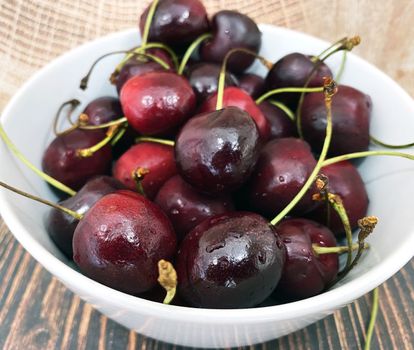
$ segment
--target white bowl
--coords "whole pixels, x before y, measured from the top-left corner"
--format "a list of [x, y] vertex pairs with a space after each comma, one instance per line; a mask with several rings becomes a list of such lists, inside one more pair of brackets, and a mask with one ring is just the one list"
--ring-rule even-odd
[[[52, 243], [45, 230], [44, 219], [47, 207], [4, 190], [0, 194], [0, 211], [5, 221], [17, 239], [33, 257], [70, 289], [103, 313], [123, 325], [140, 333], [166, 342], [196, 347], [227, 347], [247, 345], [267, 341], [300, 329], [326, 316], [373, 289], [397, 272], [414, 254], [414, 229], [412, 203], [414, 195], [414, 163], [405, 159], [389, 157], [373, 157], [363, 162], [360, 168], [370, 196], [369, 213], [379, 216], [381, 222], [369, 240], [371, 247], [360, 263], [342, 283], [326, 293], [305, 300], [277, 306], [235, 310], [213, 310], [168, 306], [134, 297], [114, 290], [89, 279], [73, 268]], [[99, 65], [90, 82], [90, 87], [86, 92], [79, 90], [79, 80], [84, 76], [92, 62], [99, 56], [110, 51], [126, 49], [139, 44], [139, 34], [135, 29], [111, 35], [79, 47], [54, 61], [31, 78], [14, 97], [5, 110], [1, 119], [8, 134], [22, 152], [39, 167], [44, 148], [52, 138], [51, 125], [56, 111], [62, 102], [74, 98], [80, 99], [84, 104], [96, 97], [107, 94], [115, 95], [115, 90], [106, 80], [120, 57], [109, 57]], [[348, 59], [342, 82], [353, 86], [371, 95], [374, 104], [371, 133], [389, 142], [400, 143], [412, 141], [414, 126], [414, 102], [394, 81], [370, 64], [351, 54]], [[328, 43], [298, 32], [262, 24], [263, 38], [262, 55], [274, 61], [285, 54], [296, 51], [315, 55], [327, 47]], [[0, 180], [46, 198], [55, 199], [54, 195], [42, 180], [16, 160], [1, 142], [0, 147]], [[328, 62], [335, 72], [338, 68], [341, 57], [339, 55]], [[264, 72], [258, 63], [251, 69]]]

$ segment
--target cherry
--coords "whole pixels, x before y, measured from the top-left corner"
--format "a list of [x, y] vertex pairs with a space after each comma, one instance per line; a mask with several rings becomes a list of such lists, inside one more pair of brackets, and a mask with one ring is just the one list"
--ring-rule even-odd
[[[316, 161], [311, 152], [309, 145], [304, 140], [293, 138], [282, 138], [273, 140], [266, 144], [262, 150], [255, 170], [246, 187], [248, 202], [254, 210], [267, 217], [273, 216], [286, 207], [304, 185], [315, 167]], [[312, 199], [312, 194], [315, 192], [314, 185], [305, 195], [295, 207], [293, 211], [296, 215], [309, 211], [317, 205]]]
[[149, 172], [145, 176], [141, 183], [146, 196], [151, 199], [155, 197], [159, 189], [170, 177], [174, 176], [177, 172], [175, 164], [173, 147], [153, 142], [140, 142], [132, 147], [119, 158], [113, 169], [113, 176], [124, 184], [129, 190], [136, 190], [136, 184], [132, 173], [139, 168], [147, 169]]
[[[189, 68], [187, 74], [188, 79], [196, 95], [199, 104], [203, 102], [212, 95], [217, 92], [218, 86], [218, 80], [221, 68], [221, 66], [217, 64], [211, 63], [206, 63], [202, 62], [194, 65]], [[235, 76], [229, 72], [226, 72], [225, 83], [226, 86], [237, 86], [237, 80]]]
[[231, 212], [233, 213], [222, 214], [205, 220], [188, 234], [180, 246], [176, 265], [179, 282], [179, 295], [192, 306], [207, 308], [237, 308], [252, 307], [262, 302], [273, 292], [280, 278], [285, 258], [285, 251], [284, 246], [273, 227], [269, 225], [268, 221], [259, 215], [247, 212]]
[[[124, 188], [124, 186], [117, 180], [108, 176], [98, 176], [88, 181], [74, 196], [60, 202], [59, 204], [83, 216], [99, 199], [108, 194]], [[48, 215], [46, 223], [46, 227], [49, 235], [57, 246], [68, 258], [72, 258], [73, 253], [72, 246], [72, 241], [74, 232], [79, 221], [74, 217], [55, 208], [53, 208]]]
[[[202, 34], [208, 31], [209, 27], [209, 23], [207, 13], [205, 8], [201, 1], [197, 0], [161, 0], [157, 6], [151, 25], [149, 33], [149, 41], [162, 42], [169, 45], [181, 47], [189, 44]], [[141, 16], [139, 25], [141, 33], [144, 33], [144, 29], [150, 6], [150, 4]]]
[[[261, 46], [261, 33], [255, 22], [250, 17], [235, 11], [224, 10], [216, 13], [212, 19], [211, 23], [213, 36], [211, 39], [203, 43], [200, 52], [201, 57], [203, 61], [214, 62], [220, 64], [231, 49], [240, 48], [244, 48], [258, 53]], [[253, 56], [240, 52], [235, 54], [229, 59], [228, 66], [229, 70], [235, 73], [241, 73], [247, 69], [253, 62], [255, 58]]]
[[157, 262], [162, 259], [170, 260], [175, 252], [176, 244], [176, 237], [170, 222], [160, 208], [141, 195], [127, 190], [121, 190], [105, 196], [96, 202], [94, 206], [86, 213], [76, 228], [73, 239], [74, 261], [85, 275], [99, 282], [123, 292], [131, 294], [136, 294], [145, 292], [156, 286], [158, 274]]
[[253, 99], [255, 99], [262, 95], [265, 91], [266, 86], [265, 85], [265, 81], [262, 77], [255, 74], [250, 73], [246, 73], [239, 77], [239, 87], [243, 90], [247, 92]]
[[130, 125], [138, 132], [145, 135], [152, 135], [166, 133], [179, 126], [188, 119], [195, 108], [196, 102], [196, 97], [190, 85], [186, 79], [174, 73], [168, 72], [152, 72], [140, 76], [136, 76], [128, 80], [121, 91], [120, 99], [123, 110]]
[[[328, 187], [328, 191], [333, 194], [339, 195], [341, 199], [349, 219], [351, 229], [356, 229], [358, 226], [358, 220], [366, 216], [369, 200], [363, 181], [356, 167], [350, 161], [343, 161], [323, 167], [321, 173], [328, 177], [329, 181]], [[328, 227], [338, 236], [342, 236], [344, 230], [342, 222], [340, 218], [334, 210], [330, 209], [329, 212], [330, 216], [328, 221], [329, 223]], [[321, 203], [320, 207], [309, 213], [309, 217], [326, 225], [328, 216], [326, 203]]]
[[[267, 75], [266, 82], [269, 90], [287, 87], [304, 87], [306, 84], [311, 74], [312, 74], [307, 86], [310, 87], [314, 87], [323, 86], [323, 77], [332, 77], [332, 73], [328, 66], [325, 63], [312, 60], [312, 56], [308, 56], [300, 53], [292, 53], [283, 57], [277, 61]], [[295, 109], [301, 95], [297, 93], [285, 93], [278, 95], [280, 99], [294, 109]], [[312, 72], [316, 64], [318, 65], [314, 73]]]
[[50, 144], [47, 148], [43, 156], [42, 163], [42, 168], [47, 174], [68, 186], [76, 190], [80, 189], [88, 180], [97, 175], [108, 174], [112, 159], [111, 148], [108, 144], [96, 152], [90, 157], [83, 157], [78, 154], [79, 150], [91, 147], [98, 143], [105, 138], [105, 133], [100, 130], [85, 130], [77, 129], [70, 132], [57, 136]]
[[112, 121], [121, 118], [123, 115], [122, 107], [118, 99], [114, 97], [106, 96], [95, 99], [88, 104], [84, 110], [83, 113], [88, 116], [88, 125], [101, 125]]
[[170, 219], [173, 225], [179, 241], [180, 241], [196, 226], [206, 219], [216, 215], [234, 210], [232, 201], [230, 197], [226, 196], [216, 198], [212, 198], [196, 191], [192, 186], [187, 184], [178, 174], [165, 182], [158, 192], [154, 201], [160, 206]]
[[273, 105], [269, 101], [264, 101], [257, 106], [270, 124], [270, 139], [282, 138], [289, 137], [293, 137], [297, 135], [296, 128], [294, 123], [283, 110]]
[[241, 186], [252, 173], [259, 153], [259, 134], [256, 126], [248, 113], [236, 107], [228, 107], [217, 111], [201, 114], [190, 119], [181, 130], [177, 137], [175, 145], [175, 154], [178, 171], [184, 179], [200, 191], [214, 195], [231, 192]]
[[[224, 89], [223, 96], [223, 106], [228, 107], [232, 106], [237, 107], [247, 112], [255, 122], [257, 127], [259, 131], [260, 137], [262, 141], [266, 141], [270, 135], [270, 125], [265, 117], [252, 98], [244, 91], [239, 88], [235, 87], [228, 87]], [[216, 109], [217, 99], [218, 94], [215, 94], [204, 102], [204, 103], [200, 108], [200, 113], [211, 112]]]
[[307, 298], [321, 293], [336, 278], [339, 268], [338, 254], [324, 254], [318, 255], [314, 250], [312, 246], [314, 244], [321, 247], [336, 247], [336, 242], [335, 237], [329, 229], [315, 222], [309, 220], [298, 218], [286, 219], [278, 224], [275, 229], [286, 247], [286, 259], [280, 281], [274, 293], [277, 296], [282, 296], [290, 300]]
[[[369, 132], [369, 128], [372, 105], [371, 97], [356, 89], [345, 85], [340, 85], [337, 94], [333, 100], [332, 107], [333, 136], [331, 146], [329, 151], [330, 155], [339, 155], [343, 154], [363, 151], [367, 150], [370, 142]], [[326, 125], [326, 111], [324, 101], [324, 97], [322, 93], [313, 93], [305, 96], [301, 110], [301, 126], [304, 139], [310, 143], [313, 150], [319, 152], [322, 146]]]

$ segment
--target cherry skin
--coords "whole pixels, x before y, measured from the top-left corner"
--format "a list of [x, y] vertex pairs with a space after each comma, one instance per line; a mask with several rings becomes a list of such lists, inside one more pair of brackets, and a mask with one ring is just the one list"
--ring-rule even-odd
[[178, 170], [183, 178], [201, 192], [216, 195], [230, 192], [241, 186], [251, 174], [256, 163], [259, 152], [259, 134], [256, 126], [249, 114], [236, 107], [228, 107], [217, 111], [201, 114], [190, 119], [181, 130], [177, 137], [175, 145], [175, 156]]
[[[287, 87], [304, 87], [309, 77], [315, 66], [315, 64], [312, 60], [312, 56], [308, 56], [300, 53], [292, 53], [283, 57], [275, 63], [267, 75], [266, 82], [269, 90]], [[317, 87], [324, 85], [323, 77], [332, 77], [332, 73], [328, 66], [325, 63], [321, 62], [308, 83], [308, 87]], [[300, 97], [300, 93], [285, 93], [278, 95], [278, 98], [289, 105], [292, 109], [296, 109]]]
[[247, 92], [253, 99], [255, 99], [261, 96], [265, 91], [266, 87], [264, 78], [255, 74], [250, 73], [246, 73], [239, 77], [239, 87], [243, 90]]
[[192, 186], [187, 184], [178, 174], [165, 182], [158, 192], [154, 202], [159, 205], [170, 219], [177, 235], [179, 242], [196, 226], [206, 219], [216, 215], [225, 213], [234, 210], [234, 207], [231, 198], [228, 196], [213, 198], [198, 192]]
[[88, 148], [95, 145], [105, 138], [105, 132], [100, 130], [85, 130], [77, 129], [67, 133], [57, 136], [50, 144], [47, 148], [43, 156], [42, 163], [42, 167], [45, 173], [75, 190], [79, 189], [90, 179], [94, 176], [108, 174], [112, 159], [111, 148], [108, 144], [96, 152], [90, 157], [82, 157], [77, 154], [77, 150]]
[[155, 287], [157, 283], [158, 271], [157, 262], [162, 259], [171, 260], [175, 252], [176, 246], [176, 237], [171, 224], [160, 208], [139, 194], [126, 190], [122, 190], [105, 196], [96, 202], [79, 223], [75, 231], [73, 241], [74, 260], [81, 272], [94, 280], [120, 291], [131, 294], [143, 293]]
[[[205, 8], [201, 1], [197, 0], [161, 0], [157, 6], [151, 25], [149, 35], [149, 41], [162, 42], [168, 45], [181, 47], [191, 43], [202, 34], [208, 32], [209, 26], [208, 16]], [[141, 16], [139, 25], [141, 33], [143, 34], [150, 4]]]
[[[120, 182], [113, 178], [108, 176], [98, 176], [88, 181], [74, 196], [60, 202], [59, 204], [79, 214], [84, 215], [99, 199], [108, 194], [124, 188], [124, 187]], [[53, 208], [49, 213], [46, 220], [46, 226], [48, 234], [57, 246], [68, 258], [72, 259], [73, 254], [72, 245], [73, 235], [79, 221], [72, 216]]]
[[191, 115], [194, 111], [196, 104], [196, 98], [192, 88], [186, 79], [174, 73], [168, 72], [152, 72], [140, 76], [136, 76], [127, 81], [121, 91], [120, 99], [123, 110], [130, 125], [138, 132], [145, 135], [154, 135], [166, 133], [183, 124]]
[[[332, 100], [332, 119], [333, 127], [332, 140], [329, 151], [330, 156], [340, 155], [348, 153], [367, 151], [370, 142], [369, 129], [372, 106], [372, 102], [370, 97], [357, 89], [344, 85], [340, 85], [337, 93]], [[322, 148], [325, 136], [326, 122], [326, 110], [323, 93], [313, 93], [305, 96], [301, 110], [301, 121], [303, 136], [311, 145], [313, 150], [319, 152]]]
[[279, 108], [266, 101], [264, 101], [258, 105], [258, 107], [266, 118], [270, 125], [270, 135], [269, 139], [283, 138], [288, 137], [293, 137], [297, 136], [296, 128], [295, 124], [282, 109]]
[[[335, 194], [339, 195], [342, 201], [350, 222], [351, 229], [356, 229], [358, 226], [358, 220], [366, 216], [369, 202], [368, 195], [362, 179], [356, 167], [350, 161], [344, 161], [326, 166], [321, 169], [321, 173], [327, 176], [329, 180], [329, 192]], [[329, 209], [329, 227], [337, 237], [343, 236], [344, 230], [342, 222], [340, 218], [333, 209]], [[326, 204], [322, 202], [320, 206], [309, 214], [309, 217], [314, 220], [326, 225], [328, 216]]]
[[[266, 118], [258, 107], [253, 99], [244, 91], [239, 88], [235, 87], [228, 87], [224, 89], [223, 100], [223, 106], [228, 107], [232, 106], [237, 107], [247, 112], [255, 122], [257, 127], [259, 131], [260, 137], [262, 141], [267, 141], [270, 135], [270, 125]], [[200, 113], [211, 112], [216, 110], [217, 98], [217, 94], [215, 94], [204, 102], [204, 103], [200, 108]]]
[[130, 148], [127, 152], [122, 155], [113, 168], [113, 176], [125, 185], [129, 189], [135, 191], [137, 187], [132, 175], [138, 168], [143, 168], [149, 171], [141, 182], [145, 195], [152, 200], [156, 195], [160, 187], [171, 177], [177, 173], [174, 157], [174, 150], [172, 146], [151, 142], [140, 142]]
[[[197, 97], [198, 104], [203, 102], [217, 91], [218, 86], [218, 82], [221, 66], [217, 64], [213, 63], [198, 63], [190, 67], [186, 75]], [[237, 86], [237, 80], [235, 76], [229, 72], [226, 72], [225, 81], [225, 86]]]
[[[255, 170], [246, 187], [247, 197], [252, 209], [267, 217], [273, 217], [286, 207], [304, 185], [316, 165], [316, 161], [308, 144], [304, 140], [293, 138], [282, 138], [273, 140], [266, 144], [262, 150]], [[316, 204], [312, 199], [312, 194], [316, 192], [313, 185], [291, 212], [299, 215], [314, 208]]]
[[281, 296], [290, 300], [304, 299], [319, 294], [336, 278], [339, 267], [338, 254], [325, 254], [317, 255], [312, 248], [312, 244], [324, 247], [336, 247], [336, 240], [332, 232], [327, 228], [315, 222], [309, 220], [297, 218], [292, 219], [286, 219], [277, 225], [275, 229], [282, 240], [286, 248], [286, 259], [280, 281], [275, 291], [275, 296]]
[[[256, 53], [260, 51], [262, 35], [257, 25], [250, 17], [235, 11], [224, 10], [216, 13], [211, 22], [213, 38], [204, 42], [200, 50], [200, 54], [203, 61], [211, 62], [222, 63], [226, 55], [231, 49], [238, 48], [243, 48], [248, 49]], [[255, 60], [254, 56], [239, 52], [232, 55], [228, 61], [228, 69], [234, 73], [243, 73]]]
[[178, 287], [179, 295], [192, 306], [206, 308], [242, 308], [253, 307], [264, 301], [273, 291], [278, 283], [283, 268], [285, 257], [285, 248], [274, 228], [270, 226], [268, 221], [259, 215], [247, 212], [231, 212], [233, 213], [222, 214], [206, 220], [199, 225], [186, 236], [179, 249], [176, 266], [179, 283]]

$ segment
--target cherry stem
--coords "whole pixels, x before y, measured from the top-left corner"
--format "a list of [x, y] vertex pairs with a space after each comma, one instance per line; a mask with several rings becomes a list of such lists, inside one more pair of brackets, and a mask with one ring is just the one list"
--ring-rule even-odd
[[340, 47], [346, 39], [347, 41], [347, 37], [345, 37], [341, 39], [332, 44], [327, 48], [321, 52], [318, 56], [314, 56], [311, 60], [315, 63], [320, 60], [322, 56], [331, 51], [335, 49], [336, 51], [339, 45]]
[[294, 121], [295, 117], [293, 111], [284, 104], [278, 101], [271, 100], [267, 101], [274, 106], [280, 109], [288, 116], [290, 120]]
[[175, 144], [175, 142], [174, 141], [157, 138], [149, 137], [139, 137], [134, 140], [137, 142], [151, 142], [158, 143], [170, 146], [174, 146]]
[[177, 72], [180, 75], [182, 75], [186, 66], [188, 62], [188, 61], [193, 53], [199, 46], [202, 42], [212, 37], [212, 34], [208, 33], [206, 33], [197, 38], [188, 48], [185, 53], [183, 57], [180, 65]]
[[317, 163], [311, 174], [306, 182], [299, 192], [285, 208], [269, 223], [274, 226], [286, 216], [294, 207], [301, 199], [310, 188], [321, 169], [329, 148], [332, 136], [332, 97], [337, 93], [337, 87], [335, 82], [330, 78], [325, 78], [324, 84], [324, 88], [325, 102], [327, 114], [327, 119], [326, 134], [322, 150]]
[[142, 183], [142, 181], [149, 172], [149, 170], [145, 168], [138, 168], [134, 170], [131, 175], [136, 185], [137, 192], [143, 196], [146, 197], [146, 196]]
[[146, 46], [148, 42], [148, 39], [151, 26], [155, 13], [159, 0], [153, 0], [153, 1], [149, 9], [144, 28], [144, 31], [142, 35], [142, 41], [141, 45], [145, 53]]
[[324, 91], [324, 87], [317, 87], [311, 88], [303, 87], [288, 87], [286, 88], [281, 88], [273, 90], [267, 92], [263, 95], [256, 99], [256, 104], [259, 104], [265, 100], [275, 95], [288, 92], [301, 93], [305, 93], [322, 92]]
[[339, 83], [341, 79], [345, 69], [347, 58], [348, 51], [343, 51], [343, 53], [339, 69], [335, 78], [335, 82], [336, 81]]
[[402, 149], [412, 147], [414, 146], [414, 142], [405, 144], [397, 145], [393, 145], [385, 143], [372, 136], [370, 136], [370, 138], [371, 142], [375, 144], [386, 148], [393, 149]]
[[159, 274], [158, 281], [161, 286], [166, 290], [166, 294], [165, 298], [163, 302], [165, 304], [170, 304], [175, 296], [177, 287], [177, 274], [172, 264], [165, 260], [160, 260], [158, 263], [158, 268]]
[[83, 113], [81, 113], [78, 118], [78, 121], [75, 123], [74, 124], [68, 114], [68, 119], [71, 125], [68, 129], [65, 129], [65, 130], [58, 133], [57, 132], [57, 136], [60, 136], [71, 132], [77, 129], [87, 125], [89, 121], [89, 118], [87, 114]]
[[224, 58], [221, 68], [219, 76], [217, 92], [217, 99], [216, 110], [219, 110], [223, 108], [223, 101], [225, 85], [225, 80], [228, 61], [231, 56], [235, 53], [240, 52], [253, 56], [261, 62], [265, 66], [270, 70], [272, 68], [273, 64], [262, 56], [259, 55], [255, 52], [251, 50], [242, 48], [236, 48], [229, 51]]
[[127, 122], [127, 118], [125, 117], [123, 117], [103, 124], [97, 125], [79, 125], [78, 127], [79, 129], [88, 130], [93, 130], [102, 129], [114, 126], [121, 124], [123, 124]]
[[26, 197], [30, 199], [44, 204], [59, 210], [73, 217], [78, 220], [81, 220], [83, 217], [83, 215], [69, 209], [60, 205], [44, 199], [38, 197], [18, 189], [7, 184], [1, 181], [0, 182], [0, 186], [1, 186], [5, 188], [22, 196]]
[[50, 176], [39, 169], [28, 160], [17, 148], [12, 142], [5, 131], [2, 125], [0, 123], [0, 137], [15, 156], [30, 169], [47, 182], [51, 185], [70, 196], [74, 196], [77, 192]]
[[[359, 246], [358, 243], [355, 243], [350, 246], [352, 247], [346, 246], [342, 246], [328, 247], [320, 246], [316, 244], [312, 244], [313, 251], [314, 251], [316, 255], [331, 254], [335, 254], [333, 253], [340, 254], [350, 252], [358, 250]], [[364, 249], [368, 249], [369, 245], [366, 243], [364, 243]]]
[[80, 106], [80, 101], [76, 99], [72, 99], [63, 103], [59, 108], [54, 119], [53, 125], [53, 129], [56, 136], [63, 134], [58, 131], [58, 124], [62, 111], [66, 106], [70, 105], [70, 110], [67, 115], [67, 119], [71, 120], [70, 119], [70, 116], [74, 110], [79, 104]]
[[373, 156], [392, 156], [406, 158], [410, 160], [414, 160], [414, 155], [407, 153], [398, 152], [392, 151], [367, 151], [363, 152], [357, 152], [343, 155], [335, 157], [328, 159], [323, 162], [323, 166], [327, 166], [341, 161], [353, 159], [366, 157]]
[[127, 130], [128, 125], [126, 125], [122, 128], [121, 128], [119, 132], [117, 133], [116, 134], [111, 141], [111, 146], [114, 147], [120, 140], [123, 137]]
[[372, 295], [372, 306], [370, 319], [366, 335], [364, 350], [369, 350], [371, 347], [371, 342], [377, 316], [379, 307], [379, 289], [378, 287], [373, 290]]

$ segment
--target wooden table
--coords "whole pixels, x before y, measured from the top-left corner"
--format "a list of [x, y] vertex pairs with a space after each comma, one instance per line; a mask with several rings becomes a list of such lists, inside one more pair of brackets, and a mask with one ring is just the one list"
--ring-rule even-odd
[[[6, 226], [0, 220], [0, 349], [173, 349], [171, 345], [161, 343], [132, 332], [109, 320], [69, 291], [32, 259], [14, 239]], [[304, 31], [332, 41], [346, 35], [361, 34], [363, 42], [356, 52], [385, 71], [400, 83], [410, 94], [414, 96], [414, 27], [411, 22], [414, 17], [414, 2], [410, 0], [361, 1], [357, 0], [204, 0], [210, 13], [225, 8], [248, 13], [257, 20]], [[77, 0], [0, 0], [0, 111], [17, 90], [35, 71], [55, 57], [84, 42], [111, 32], [134, 26], [146, 1], [116, 0], [83, 1]], [[361, 349], [370, 312], [370, 296], [364, 296], [356, 302], [331, 316], [305, 329], [280, 339], [253, 348], [260, 349]], [[372, 349], [414, 349], [414, 260], [380, 288], [380, 311], [373, 339]]]

